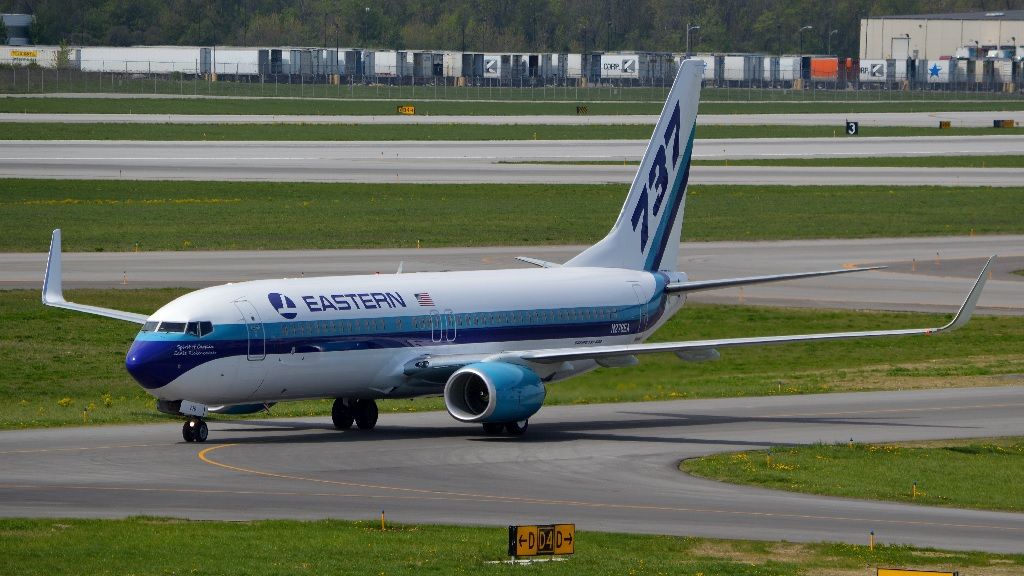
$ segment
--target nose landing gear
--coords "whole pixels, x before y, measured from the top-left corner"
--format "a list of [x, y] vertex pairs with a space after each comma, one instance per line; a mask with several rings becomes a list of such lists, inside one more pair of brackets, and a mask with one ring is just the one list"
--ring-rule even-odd
[[183, 425], [182, 433], [183, 439], [187, 442], [206, 442], [209, 432], [207, 424], [203, 419], [196, 417], [191, 417]]
[[334, 401], [332, 408], [332, 421], [337, 430], [346, 430], [351, 428], [354, 422], [360, 430], [370, 430], [374, 428], [378, 419], [379, 412], [375, 401], [371, 399], [353, 399], [339, 398]]

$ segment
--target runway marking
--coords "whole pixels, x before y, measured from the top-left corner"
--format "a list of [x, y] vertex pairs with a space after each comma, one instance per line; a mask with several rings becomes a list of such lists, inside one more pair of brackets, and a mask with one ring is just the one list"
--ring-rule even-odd
[[50, 452], [85, 451], [92, 450], [113, 449], [136, 448], [144, 448], [162, 446], [169, 446], [174, 444], [127, 444], [125, 445], [110, 445], [87, 447], [73, 447], [53, 448], [27, 449], [0, 451], [0, 455], [13, 454], [45, 453]]
[[410, 496], [378, 495], [359, 493], [322, 492], [273, 491], [263, 490], [239, 490], [160, 487], [156, 488], [108, 486], [68, 485], [46, 485], [0, 484], [0, 490], [7, 489], [36, 490], [44, 488], [50, 489], [104, 491], [145, 492], [202, 494], [221, 494], [245, 496], [307, 496], [378, 499], [429, 500], [463, 500], [459, 499], [442, 497], [430, 498], [422, 496]]
[[487, 501], [545, 505], [559, 505], [575, 507], [670, 512], [702, 513], [740, 516], [816, 520], [824, 520], [881, 524], [1012, 531], [1024, 533], [1024, 527], [952, 523], [891, 519], [884, 519], [764, 512], [695, 508], [651, 505], [606, 503], [467, 493], [381, 485], [315, 478], [271, 472], [236, 466], [213, 460], [207, 455], [216, 450], [238, 446], [238, 444], [223, 444], [204, 449], [197, 454], [198, 458], [205, 463], [233, 471], [286, 480], [293, 480], [348, 487], [410, 493], [418, 495], [402, 498], [407, 499], [420, 498], [434, 500], [452, 500]]

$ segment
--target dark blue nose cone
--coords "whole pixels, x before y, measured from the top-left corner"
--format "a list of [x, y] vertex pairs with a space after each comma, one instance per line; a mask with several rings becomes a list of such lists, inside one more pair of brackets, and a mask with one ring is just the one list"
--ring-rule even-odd
[[135, 340], [127, 353], [125, 363], [126, 369], [137, 382], [143, 387], [150, 390], [159, 388], [174, 380], [180, 373], [180, 368], [174, 355], [174, 345], [168, 342]]

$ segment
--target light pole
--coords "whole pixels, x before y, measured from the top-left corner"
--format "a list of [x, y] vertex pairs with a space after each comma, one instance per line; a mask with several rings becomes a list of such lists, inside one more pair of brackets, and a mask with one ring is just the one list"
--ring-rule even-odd
[[810, 30], [814, 27], [810, 25], [805, 25], [798, 30], [799, 50], [798, 56], [801, 57], [803, 56], [802, 41], [802, 32], [806, 30]]
[[834, 29], [829, 32], [828, 37], [828, 47], [827, 51], [830, 56], [832, 55], [831, 47], [831, 43], [832, 35], [838, 33], [838, 29]]
[[700, 30], [701, 26], [699, 25], [689, 25], [688, 23], [686, 34], [686, 55], [688, 59], [690, 56], [690, 35], [691, 31]]
[[363, 29], [363, 41], [364, 45], [367, 45], [367, 35], [368, 21], [370, 10], [369, 6], [364, 8]]

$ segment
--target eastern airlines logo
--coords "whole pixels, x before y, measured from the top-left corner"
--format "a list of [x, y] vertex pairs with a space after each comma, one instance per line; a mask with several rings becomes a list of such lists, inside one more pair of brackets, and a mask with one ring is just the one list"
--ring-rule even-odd
[[291, 299], [284, 295], [279, 293], [268, 293], [268, 299], [270, 303], [279, 314], [286, 319], [290, 320], [295, 318], [297, 315], [295, 303]]

